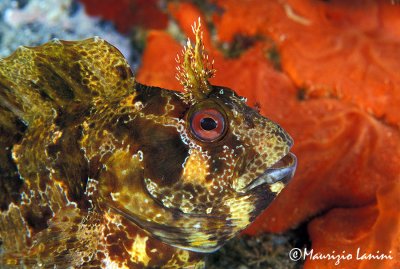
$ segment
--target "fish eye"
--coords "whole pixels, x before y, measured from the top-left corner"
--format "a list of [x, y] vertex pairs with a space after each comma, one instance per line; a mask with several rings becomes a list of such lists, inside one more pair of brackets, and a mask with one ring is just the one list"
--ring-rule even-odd
[[224, 116], [221, 112], [216, 109], [212, 108], [204, 108], [194, 112], [190, 120], [190, 128], [193, 135], [198, 139], [205, 142], [212, 142], [220, 139], [224, 136], [226, 128], [226, 121]]

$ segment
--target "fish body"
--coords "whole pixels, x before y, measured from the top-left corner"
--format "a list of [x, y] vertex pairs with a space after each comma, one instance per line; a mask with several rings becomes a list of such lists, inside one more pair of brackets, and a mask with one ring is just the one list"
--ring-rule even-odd
[[99, 38], [73, 42], [55, 40], [38, 47], [21, 47], [11, 56], [0, 61], [0, 264], [7, 268], [204, 268], [202, 256], [219, 248], [250, 224], [256, 217], [282, 190], [294, 173], [296, 158], [289, 151], [293, 141], [283, 129], [246, 105], [245, 100], [230, 89], [209, 84], [208, 80], [214, 73], [202, 47], [200, 25], [194, 27], [196, 41], [193, 47], [189, 43], [180, 60], [179, 77], [185, 91], [181, 92], [143, 85], [136, 82], [127, 62], [116, 48]]

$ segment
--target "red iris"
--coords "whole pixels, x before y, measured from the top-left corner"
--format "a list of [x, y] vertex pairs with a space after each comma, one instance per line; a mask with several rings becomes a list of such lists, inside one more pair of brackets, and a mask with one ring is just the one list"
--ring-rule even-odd
[[225, 119], [221, 112], [215, 109], [209, 108], [207, 109], [202, 109], [194, 113], [191, 119], [190, 125], [192, 133], [200, 140], [208, 142], [214, 141], [220, 139], [224, 135], [225, 127]]

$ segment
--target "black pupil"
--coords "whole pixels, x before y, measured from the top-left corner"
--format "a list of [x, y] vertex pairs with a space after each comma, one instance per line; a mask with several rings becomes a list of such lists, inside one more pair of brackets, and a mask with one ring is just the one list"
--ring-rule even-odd
[[203, 129], [207, 131], [209, 131], [215, 129], [217, 127], [217, 123], [214, 119], [210, 118], [206, 117], [208, 118], [202, 118], [200, 124]]

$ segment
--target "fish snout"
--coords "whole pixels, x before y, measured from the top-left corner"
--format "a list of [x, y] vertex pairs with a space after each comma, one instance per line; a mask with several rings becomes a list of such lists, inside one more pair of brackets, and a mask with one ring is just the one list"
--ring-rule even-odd
[[267, 169], [266, 169], [264, 173], [251, 182], [246, 188], [246, 192], [252, 190], [257, 187], [265, 184], [272, 185], [278, 182], [280, 182], [286, 185], [294, 175], [297, 165], [297, 157], [292, 153], [290, 152], [273, 165]]

